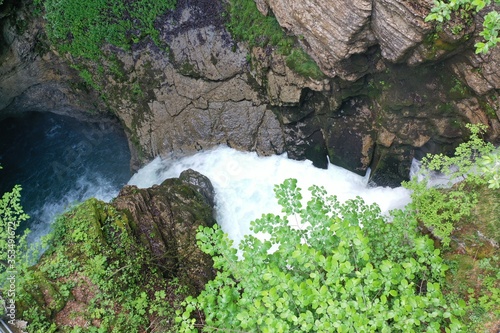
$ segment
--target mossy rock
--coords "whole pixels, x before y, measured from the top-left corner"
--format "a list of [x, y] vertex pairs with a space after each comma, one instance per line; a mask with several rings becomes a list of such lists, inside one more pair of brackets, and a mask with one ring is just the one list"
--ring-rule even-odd
[[[17, 301], [18, 317], [28, 321], [28, 331], [34, 332], [63, 332], [69, 332], [78, 327], [88, 329], [88, 325], [93, 326], [101, 332], [144, 331], [151, 325], [161, 325], [160, 331], [167, 331], [171, 329], [176, 308], [187, 294], [196, 295], [214, 275], [212, 259], [197, 248], [196, 235], [199, 225], [208, 226], [214, 223], [212, 208], [197, 186], [178, 179], [170, 179], [159, 185], [146, 190], [126, 186], [112, 204], [105, 203], [96, 199], [90, 199], [72, 209], [58, 218], [53, 227], [48, 248], [36, 265], [28, 269], [23, 276]], [[204, 182], [209, 179], [196, 178]]]

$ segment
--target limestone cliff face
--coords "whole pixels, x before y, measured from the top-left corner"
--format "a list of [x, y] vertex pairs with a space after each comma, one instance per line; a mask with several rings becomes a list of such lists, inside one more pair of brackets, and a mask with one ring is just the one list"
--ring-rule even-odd
[[[371, 47], [377, 46], [383, 58], [391, 62], [415, 65], [449, 55], [449, 49], [436, 51], [434, 46], [425, 39], [434, 31], [432, 24], [424, 21], [433, 4], [432, 0], [409, 1], [405, 0], [329, 0], [325, 1], [315, 0], [256, 0], [262, 13], [267, 13], [271, 10], [284, 28], [297, 36], [303, 36], [303, 46], [318, 63], [324, 72], [331, 77], [338, 76], [347, 80], [355, 80], [375, 69], [364, 55]], [[445, 38], [450, 47], [462, 41], [465, 34], [469, 34], [475, 29], [471, 28], [454, 35], [446, 30], [442, 31], [440, 38]]]
[[340, 63], [348, 59], [353, 55], [364, 53], [368, 48], [376, 43], [375, 36], [370, 28], [372, 5], [372, 0], [346, 0], [336, 1], [308, 0], [304, 1], [288, 0], [268, 0], [268, 4], [277, 18], [281, 26], [298, 36], [303, 36], [308, 45], [307, 49], [318, 63], [324, 72], [331, 76], [340, 75], [344, 77], [352, 75], [343, 65], [339, 66]]
[[[477, 26], [468, 24], [459, 34], [452, 34], [452, 23], [437, 33], [432, 24], [424, 21], [432, 4], [431, 0], [408, 1], [384, 0], [323, 1], [315, 0], [256, 0], [257, 8], [265, 15], [274, 15], [287, 33], [301, 37], [296, 40], [318, 63], [327, 76], [320, 81], [302, 77], [287, 67], [285, 58], [270, 47], [249, 49], [246, 44], [235, 41], [226, 29], [223, 1], [203, 0], [179, 0], [176, 9], [159, 18], [158, 25], [162, 47], [147, 40], [133, 45], [130, 52], [107, 46], [106, 53], [117, 61], [103, 64], [105, 69], [118, 68], [120, 76], [108, 69], [99, 83], [104, 89], [106, 105], [99, 101], [92, 92], [83, 90], [77, 75], [43, 40], [43, 21], [36, 19], [28, 20], [28, 28], [22, 33], [14, 28], [16, 19], [3, 19], [4, 48], [0, 73], [0, 118], [10, 112], [49, 105], [58, 110], [111, 109], [125, 128], [134, 151], [136, 167], [157, 155], [188, 154], [220, 144], [265, 155], [287, 152], [290, 158], [313, 160], [317, 166], [326, 167], [328, 160], [363, 175], [370, 166], [373, 178], [378, 184], [395, 185], [408, 176], [411, 159], [429, 152], [448, 152], [467, 135], [463, 123], [477, 121], [490, 125], [488, 139], [497, 143], [500, 136], [500, 77], [497, 71], [500, 60], [499, 47], [486, 56], [475, 55], [472, 46], [477, 36]], [[20, 19], [30, 11], [20, 9], [10, 16]]]

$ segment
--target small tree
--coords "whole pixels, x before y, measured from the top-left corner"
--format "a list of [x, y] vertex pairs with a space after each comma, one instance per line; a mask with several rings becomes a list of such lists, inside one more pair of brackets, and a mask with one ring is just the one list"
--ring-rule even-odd
[[[263, 237], [248, 234], [239, 246], [240, 257], [227, 236], [218, 228], [201, 228], [198, 234], [199, 245], [204, 252], [212, 255], [218, 274], [198, 297], [189, 297], [184, 301], [185, 311], [178, 313], [177, 321], [181, 324], [181, 332], [213, 331], [234, 332], [420, 332], [461, 332], [462, 326], [458, 319], [462, 312], [461, 305], [447, 303], [440, 290], [446, 268], [438, 252], [429, 238], [417, 234], [415, 218], [401, 210], [392, 214], [392, 223], [387, 223], [387, 217], [382, 216], [377, 205], [367, 205], [359, 198], [341, 204], [335, 196], [328, 196], [323, 187], [314, 186], [310, 187], [312, 197], [303, 208], [301, 192], [293, 178], [274, 188], [284, 215], [268, 214], [251, 223], [252, 230]], [[191, 318], [194, 313], [201, 314], [198, 320]]]

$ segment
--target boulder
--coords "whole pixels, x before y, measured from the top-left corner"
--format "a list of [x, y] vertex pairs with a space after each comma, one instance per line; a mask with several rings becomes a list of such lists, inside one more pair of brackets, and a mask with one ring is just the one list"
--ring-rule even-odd
[[196, 234], [199, 226], [212, 226], [215, 222], [212, 209], [208, 202], [213, 201], [213, 188], [208, 178], [192, 170], [184, 174], [184, 179], [167, 179], [162, 184], [146, 189], [139, 189], [134, 186], [125, 186], [114, 200], [112, 205], [119, 211], [124, 213], [132, 224], [132, 228], [137, 238], [152, 254], [154, 259], [167, 276], [174, 276], [193, 293], [199, 293], [207, 282], [214, 277], [211, 257], [200, 250], [196, 244]]

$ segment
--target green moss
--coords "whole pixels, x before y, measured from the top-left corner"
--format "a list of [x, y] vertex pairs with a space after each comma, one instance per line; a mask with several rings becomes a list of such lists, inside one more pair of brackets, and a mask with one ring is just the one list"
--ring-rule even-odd
[[[441, 38], [437, 32], [427, 35], [424, 40], [424, 45], [426, 45], [428, 50], [426, 57], [429, 60], [434, 60], [438, 54], [439, 51], [445, 51], [449, 52], [455, 50], [462, 43], [458, 41], [454, 43], [449, 43], [445, 41]], [[467, 36], [463, 36], [465, 37], [460, 40], [462, 41], [468, 38]]]
[[255, 3], [253, 0], [230, 0], [228, 29], [235, 39], [248, 42], [250, 47], [260, 46], [264, 48], [269, 46], [277, 49], [278, 53], [286, 56], [286, 62], [288, 67], [300, 75], [316, 79], [320, 79], [325, 77], [313, 59], [298, 45], [296, 37], [287, 36], [273, 15], [265, 16], [259, 12]]
[[455, 99], [462, 99], [467, 97], [471, 95], [471, 93], [467, 85], [465, 84], [459, 79], [455, 77], [452, 82], [454, 82], [449, 91], [449, 94], [450, 98]]
[[201, 78], [201, 76], [197, 71], [197, 70], [196, 66], [186, 61], [178, 68], [179, 73], [185, 76], [191, 77], [197, 79]]
[[[142, 331], [151, 324], [150, 319], [164, 331], [168, 331], [173, 323], [167, 319], [172, 317], [175, 310], [173, 302], [182, 296], [176, 296], [177, 287], [164, 278], [153, 264], [150, 252], [138, 243], [133, 234], [129, 219], [110, 205], [95, 199], [89, 199], [58, 218], [48, 240], [49, 247], [37, 265], [28, 270], [21, 281], [18, 302], [18, 317], [29, 321], [28, 332], [52, 332], [55, 326], [62, 331], [71, 331], [72, 327], [61, 327], [56, 321], [55, 315], [68, 305], [72, 316], [78, 317], [87, 322], [99, 322], [100, 332], [125, 332]], [[80, 307], [71, 308], [70, 299], [82, 305], [84, 310]], [[80, 295], [76, 300], [72, 294], [78, 286]], [[166, 292], [172, 293], [173, 297], [166, 299]], [[163, 296], [158, 294], [158, 290], [163, 290]]]
[[122, 76], [121, 67], [112, 56], [103, 51], [103, 47], [106, 43], [125, 50], [130, 49], [131, 45], [145, 39], [149, 38], [159, 46], [162, 46], [159, 37], [159, 32], [153, 27], [157, 17], [167, 11], [175, 8], [176, 0], [141, 0], [129, 2], [125, 2], [118, 0], [105, 1], [97, 0], [49, 0], [45, 1], [35, 0], [35, 6], [43, 6], [45, 11], [44, 16], [47, 21], [47, 36], [61, 54], [71, 54], [74, 67], [79, 70], [83, 79], [89, 86], [98, 91], [103, 91], [104, 64], [109, 63], [109, 71], [118, 78]]
[[321, 79], [325, 77], [314, 60], [305, 52], [301, 49], [293, 49], [286, 59], [286, 65], [298, 74], [304, 77], [310, 77], [314, 79]]

